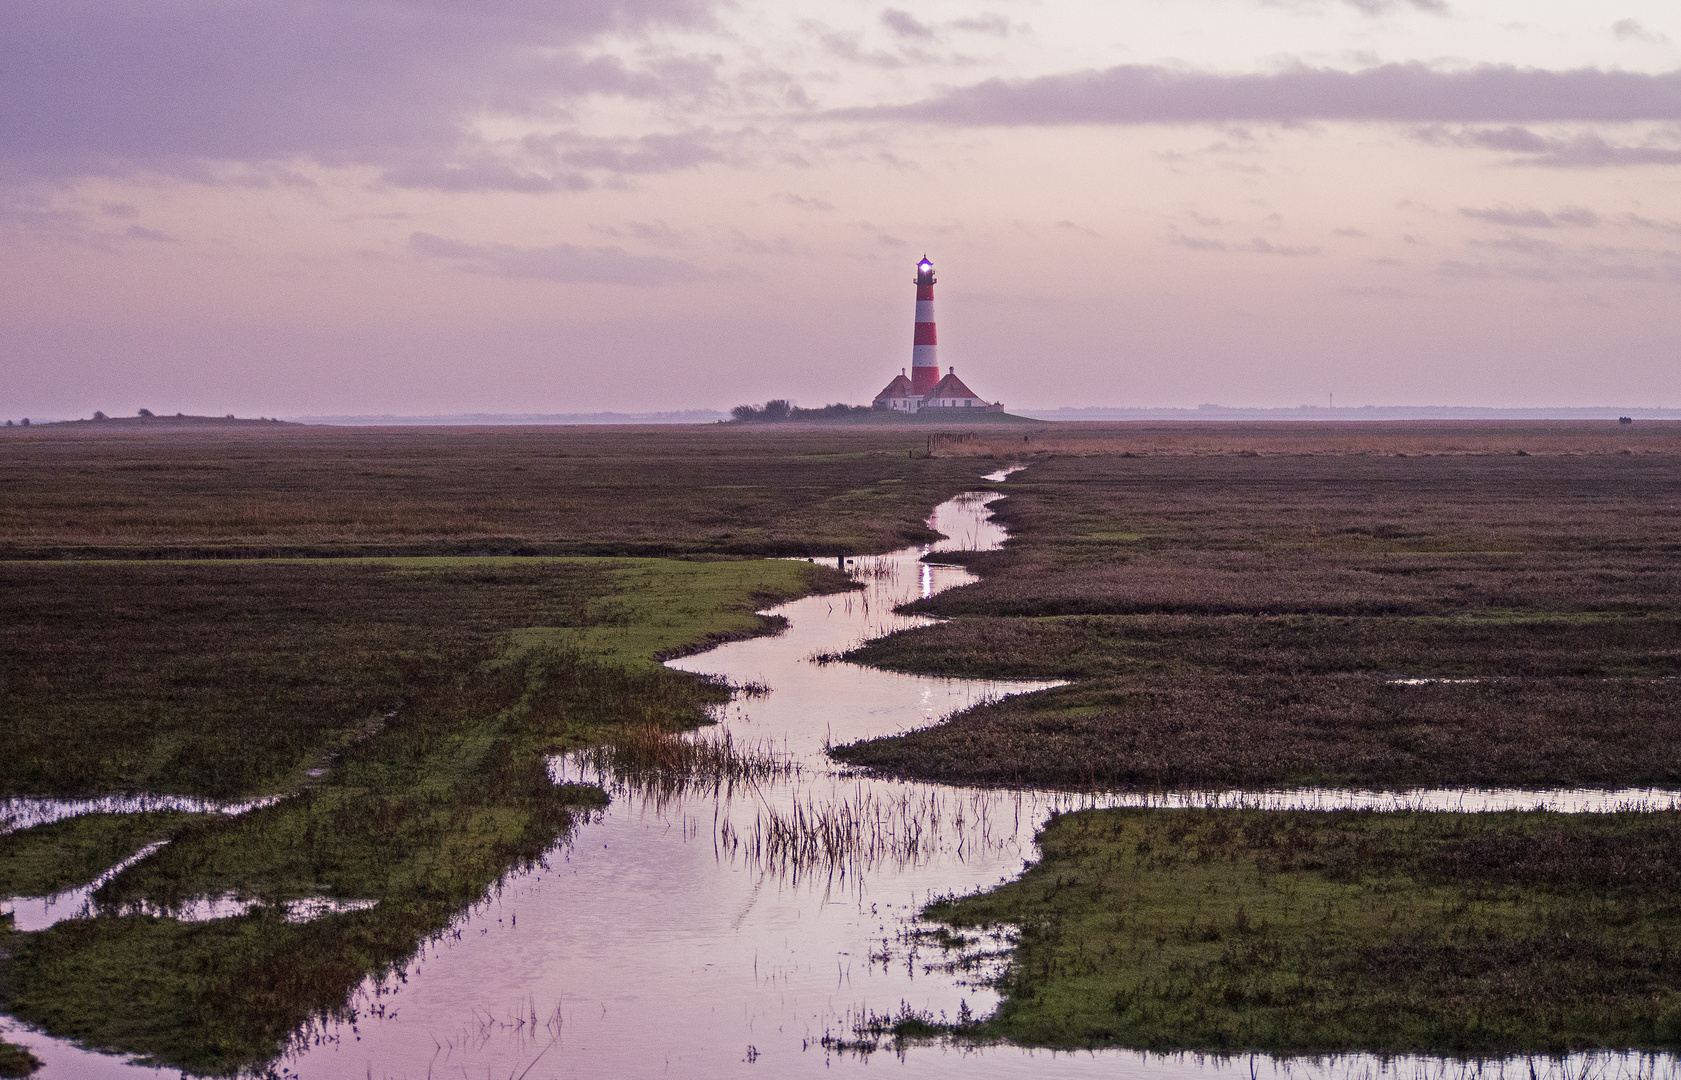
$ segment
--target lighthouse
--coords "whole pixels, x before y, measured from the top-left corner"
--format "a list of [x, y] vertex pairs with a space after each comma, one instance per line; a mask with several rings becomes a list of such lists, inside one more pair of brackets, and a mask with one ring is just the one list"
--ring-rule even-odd
[[943, 378], [938, 365], [936, 331], [933, 303], [934, 266], [925, 256], [916, 266], [917, 296], [912, 361], [909, 378], [902, 370], [873, 401], [873, 408], [911, 414], [916, 414], [928, 409], [960, 409], [990, 412], [1003, 412], [1002, 402], [988, 403], [958, 379], [952, 367]]
[[924, 256], [918, 264], [915, 282], [917, 289], [913, 344], [911, 390], [916, 395], [924, 397], [931, 394], [940, 380], [940, 373], [937, 355], [936, 329], [933, 299], [933, 287], [936, 282], [933, 264]]

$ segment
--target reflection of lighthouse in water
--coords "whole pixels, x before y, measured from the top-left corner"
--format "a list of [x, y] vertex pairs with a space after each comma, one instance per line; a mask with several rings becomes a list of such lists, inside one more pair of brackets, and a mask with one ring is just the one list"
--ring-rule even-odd
[[914, 413], [930, 408], [960, 408], [1002, 413], [1002, 403], [987, 403], [956, 378], [954, 368], [941, 378], [938, 362], [936, 329], [933, 300], [933, 286], [936, 282], [933, 263], [925, 257], [918, 263], [915, 281], [917, 289], [912, 361], [909, 378], [903, 371], [874, 399], [873, 408]]
[[933, 287], [936, 282], [933, 265], [925, 256], [917, 265], [915, 283], [917, 287], [911, 377], [913, 394], [925, 397], [932, 393], [940, 378], [937, 351], [937, 340], [933, 298]]

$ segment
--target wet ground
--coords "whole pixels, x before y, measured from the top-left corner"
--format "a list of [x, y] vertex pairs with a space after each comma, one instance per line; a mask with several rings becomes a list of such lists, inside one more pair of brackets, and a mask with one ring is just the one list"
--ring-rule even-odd
[[[557, 759], [556, 778], [605, 783], [614, 798], [538, 869], [511, 876], [449, 936], [426, 947], [399, 984], [362, 989], [358, 1022], [326, 1026], [281, 1066], [303, 1077], [523, 1077], [802, 1075], [864, 1069], [916, 1076], [1179, 1075], [1231, 1074], [1369, 1076], [1670, 1075], [1674, 1061], [1605, 1054], [1553, 1062], [1463, 1063], [1350, 1056], [1328, 1062], [1152, 1056], [1123, 1051], [1059, 1054], [1008, 1047], [927, 1046], [869, 1054], [845, 1048], [870, 1021], [911, 1012], [937, 1019], [986, 1014], [997, 1002], [975, 972], [949, 971], [943, 951], [921, 942], [916, 912], [933, 896], [966, 892], [1015, 876], [1033, 855], [1032, 836], [1051, 811], [1081, 806], [1129, 803], [1330, 807], [1356, 805], [1473, 809], [1544, 805], [1580, 811], [1669, 802], [1669, 792], [1288, 792], [1143, 798], [978, 790], [872, 779], [835, 769], [824, 747], [918, 727], [985, 699], [1050, 684], [917, 677], [821, 661], [860, 641], [928, 621], [892, 613], [897, 604], [972, 580], [965, 569], [921, 561], [932, 551], [993, 548], [1004, 539], [978, 492], [939, 506], [931, 522], [948, 541], [849, 562], [863, 592], [800, 600], [774, 610], [791, 624], [784, 635], [733, 643], [673, 665], [771, 689], [738, 699], [704, 740], [727, 732], [735, 746], [782, 763], [767, 780], [674, 783], [604, 772], [596, 758]], [[15, 1028], [9, 1037], [37, 1049], [50, 1077], [152, 1074]]]

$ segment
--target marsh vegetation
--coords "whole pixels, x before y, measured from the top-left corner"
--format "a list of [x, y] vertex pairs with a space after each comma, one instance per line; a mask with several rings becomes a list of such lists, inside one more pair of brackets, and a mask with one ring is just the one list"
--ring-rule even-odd
[[[384, 1006], [420, 947], [458, 934], [514, 873], [555, 857], [612, 790], [654, 807], [709, 791], [757, 799], [755, 811], [714, 821], [719, 858], [782, 881], [965, 859], [949, 837], [989, 840], [988, 794], [864, 786], [816, 800], [786, 749], [721, 735], [686, 739], [740, 688], [654, 662], [778, 628], [755, 610], [795, 596], [873, 584], [812, 563], [741, 556], [855, 554], [929, 539], [928, 507], [973, 485], [978, 463], [1031, 462], [993, 508], [1015, 535], [1003, 552], [942, 553], [983, 578], [910, 605], [948, 621], [861, 645], [848, 659], [934, 675], [1072, 679], [1070, 686], [984, 704], [927, 730], [836, 748], [836, 757], [886, 774], [965, 783], [1144, 790], [1322, 785], [1675, 785], [1681, 650], [1674, 428], [1552, 425], [1063, 429], [933, 440], [924, 432], [770, 427], [635, 431], [315, 431], [276, 426], [249, 432], [26, 433], [0, 447], [0, 709], [11, 741], [0, 761], [0, 795], [279, 795], [237, 816], [164, 812], [85, 816], [0, 835], [0, 894], [41, 895], [87, 882], [163, 842], [94, 890], [88, 916], [5, 938], [0, 989], [4, 1009], [53, 1033], [209, 1074], [255, 1069]], [[1019, 926], [1019, 947], [1001, 973], [1006, 1007], [968, 1033], [1047, 1045], [1485, 1052], [1681, 1045], [1669, 906], [1676, 815], [1368, 815], [1140, 809], [1064, 815], [1043, 834], [1043, 860], [1018, 883], [934, 909], [958, 927]], [[909, 1007], [862, 1022], [853, 1039], [929, 1036], [939, 1024]], [[171, 918], [207, 896], [238, 899], [243, 915], [199, 921]]]
[[1671, 1048], [1681, 1042], [1681, 962], [1674, 892], [1681, 881], [1681, 819], [1675, 814], [1476, 814], [1116, 809], [1055, 817], [1040, 837], [1041, 859], [1018, 880], [985, 895], [937, 903], [929, 915], [959, 929], [1007, 922], [1020, 928], [1013, 959], [1002, 975], [1009, 997], [999, 1012], [967, 1033], [1044, 1045], [1318, 1053], [1353, 1050], [1489, 1055], [1566, 1052], [1587, 1047]]
[[0, 445], [0, 558], [117, 558], [508, 554], [515, 555], [639, 555], [826, 556], [885, 550], [934, 538], [923, 521], [931, 506], [970, 486], [972, 463], [927, 457], [924, 431], [778, 424], [741, 427], [380, 429], [294, 427], [159, 434], [42, 427], [10, 433]]
[[[951, 621], [867, 643], [847, 658], [909, 672], [1074, 678], [1075, 685], [979, 709], [932, 729], [836, 751], [842, 760], [906, 776], [962, 782], [1088, 786], [1622, 786], [1681, 783], [1674, 728], [1681, 713], [1681, 567], [1674, 539], [1681, 530], [1681, 427], [1643, 427], [1632, 454], [1616, 426], [1423, 432], [1376, 425], [1359, 441], [1346, 431], [1139, 433], [1120, 451], [1112, 434], [1093, 434], [1081, 456], [1044, 457], [1010, 479], [995, 513], [1013, 532], [1006, 549], [963, 559], [983, 580], [908, 606]], [[1437, 457], [1377, 451], [1389, 446], [1436, 447]]]
[[[926, 534], [920, 502], [953, 485], [934, 464], [885, 439], [787, 432], [773, 442], [650, 443], [646, 433], [447, 433], [403, 436], [286, 430], [257, 434], [193, 433], [96, 439], [71, 433], [6, 443], [7, 550], [53, 558], [0, 562], [0, 703], [8, 733], [0, 791], [9, 796], [88, 796], [126, 792], [283, 797], [239, 816], [179, 814], [90, 815], [12, 832], [0, 839], [0, 893], [42, 896], [91, 881], [148, 845], [168, 841], [94, 891], [91, 914], [8, 940], [0, 987], [6, 1010], [55, 1034], [208, 1073], [258, 1068], [349, 1008], [356, 987], [397, 977], [420, 943], [446, 934], [510, 872], [544, 857], [603, 796], [599, 788], [554, 784], [547, 769], [551, 753], [605, 744], [629, 758], [671, 753], [674, 732], [705, 724], [732, 689], [652, 661], [777, 627], [755, 610], [810, 591], [851, 587], [844, 574], [804, 562], [434, 555], [440, 549], [538, 543], [572, 549], [722, 552], [739, 533], [710, 537], [695, 487], [740, 490], [713, 521], [781, 523], [826, 554], [907, 530]], [[247, 915], [197, 922], [169, 917], [208, 896], [236, 899]], [[310, 548], [349, 558], [234, 558]], [[746, 761], [725, 745], [702, 765]], [[422, 555], [364, 557], [393, 543]], [[832, 501], [823, 531], [803, 514]], [[317, 905], [321, 918], [294, 919], [299, 903]]]

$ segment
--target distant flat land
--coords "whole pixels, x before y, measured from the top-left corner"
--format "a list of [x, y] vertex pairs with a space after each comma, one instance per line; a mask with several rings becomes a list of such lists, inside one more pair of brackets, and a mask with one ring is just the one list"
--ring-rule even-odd
[[16, 426], [5, 430], [20, 434], [48, 429], [60, 435], [75, 432], [90, 434], [142, 431], [156, 433], [216, 430], [247, 431], [258, 427], [279, 425], [300, 426], [294, 423], [268, 418], [239, 418], [231, 416], [219, 417], [176, 414], [165, 416], [110, 417], [99, 419], [83, 419]]

